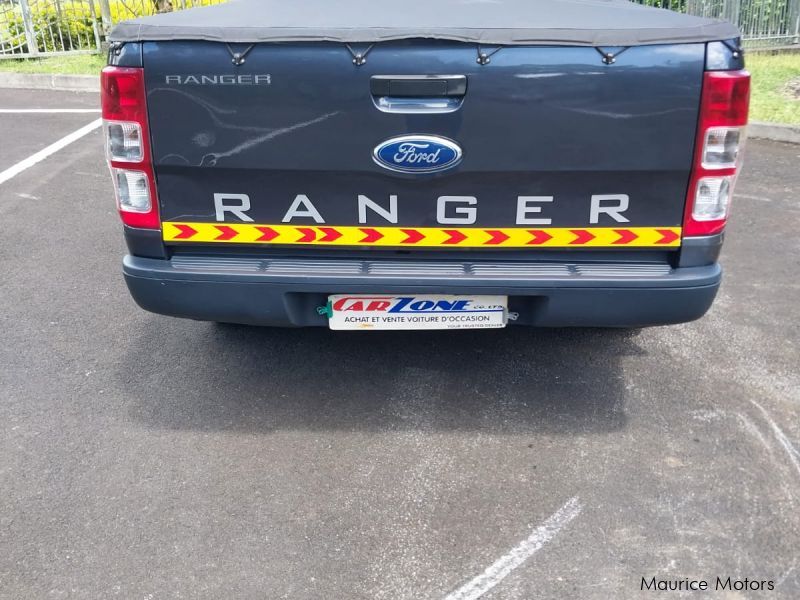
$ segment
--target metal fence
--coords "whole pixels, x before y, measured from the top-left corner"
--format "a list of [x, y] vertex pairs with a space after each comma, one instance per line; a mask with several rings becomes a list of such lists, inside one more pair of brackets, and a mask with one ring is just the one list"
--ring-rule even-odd
[[[95, 52], [101, 49], [106, 34], [114, 23], [131, 18], [193, 7], [220, 3], [227, 0], [0, 0], [0, 58], [17, 58], [64, 53]], [[740, 27], [747, 47], [753, 48], [800, 44], [800, 0], [634, 0], [640, 3], [695, 15], [728, 19]]]
[[642, 4], [658, 7], [699, 16], [727, 19], [737, 25], [742, 32], [745, 45], [751, 48], [759, 48], [786, 45], [800, 44], [800, 0], [635, 0]]
[[0, 0], [0, 58], [17, 58], [67, 53], [94, 52], [101, 50], [105, 35], [115, 23], [127, 19], [199, 6], [222, 3], [226, 0]]

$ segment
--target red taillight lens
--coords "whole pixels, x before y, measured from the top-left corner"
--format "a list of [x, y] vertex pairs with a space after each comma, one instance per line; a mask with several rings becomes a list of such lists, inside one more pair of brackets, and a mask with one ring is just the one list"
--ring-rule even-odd
[[708, 72], [704, 74], [701, 120], [705, 119], [708, 125], [745, 125], [747, 121], [749, 104], [750, 84], [750, 76], [746, 71], [720, 72]]
[[684, 236], [712, 235], [723, 231], [727, 220], [730, 201], [743, 149], [749, 104], [750, 76], [746, 71], [704, 72], [694, 163], [687, 199], [684, 220]]
[[111, 120], [141, 122], [146, 119], [146, 106], [143, 69], [139, 68], [132, 68], [108, 66], [102, 70], [102, 78], [101, 85], [103, 118]]
[[101, 100], [107, 158], [111, 169], [117, 203], [123, 223], [131, 227], [159, 229], [160, 222], [149, 139], [143, 69], [108, 66], [103, 69], [101, 76]]

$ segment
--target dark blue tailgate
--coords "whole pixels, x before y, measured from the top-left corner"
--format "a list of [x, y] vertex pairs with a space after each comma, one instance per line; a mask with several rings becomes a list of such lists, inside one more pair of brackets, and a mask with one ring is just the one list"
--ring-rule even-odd
[[[254, 46], [241, 66], [233, 66], [227, 45], [204, 42], [145, 43], [144, 54], [154, 158], [163, 221], [214, 221], [213, 192], [248, 194], [252, 202], [252, 216], [257, 223], [278, 223], [297, 194], [309, 196], [330, 225], [356, 224], [356, 196], [367, 195], [379, 202], [396, 193], [402, 208], [399, 225], [422, 226], [436, 222], [435, 199], [445, 194], [476, 196], [479, 200], [478, 226], [512, 226], [517, 196], [554, 196], [546, 211], [555, 227], [588, 226], [590, 197], [594, 194], [625, 194], [630, 197], [629, 226], [680, 226], [690, 169], [704, 61], [704, 44], [633, 47], [621, 54], [613, 65], [605, 65], [594, 48], [544, 47], [509, 47], [500, 49], [486, 66], [477, 63], [477, 48], [470, 44], [414, 40], [376, 44], [361, 67], [353, 64], [349, 50], [340, 44], [265, 44]], [[448, 114], [393, 114], [377, 110], [369, 83], [374, 75], [466, 75], [468, 86], [460, 109]], [[433, 134], [456, 141], [463, 150], [463, 161], [454, 169], [434, 175], [405, 175], [384, 170], [371, 159], [374, 148], [386, 139], [409, 133]], [[268, 75], [270, 85], [239, 84], [193, 83], [188, 75]]]

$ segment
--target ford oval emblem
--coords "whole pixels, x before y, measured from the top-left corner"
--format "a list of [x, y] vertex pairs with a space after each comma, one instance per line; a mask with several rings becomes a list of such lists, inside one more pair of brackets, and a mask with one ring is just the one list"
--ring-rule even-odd
[[427, 135], [406, 135], [388, 139], [373, 150], [373, 157], [376, 163], [382, 167], [393, 171], [405, 173], [432, 173], [446, 170], [456, 166], [462, 159], [462, 149], [454, 142], [442, 137]]

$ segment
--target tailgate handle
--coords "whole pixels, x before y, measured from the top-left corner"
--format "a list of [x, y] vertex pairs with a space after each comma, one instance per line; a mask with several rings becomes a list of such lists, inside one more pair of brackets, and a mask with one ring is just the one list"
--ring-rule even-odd
[[467, 78], [463, 75], [377, 75], [371, 77], [370, 86], [372, 95], [380, 97], [409, 98], [417, 98], [448, 97], [453, 98], [462, 97], [466, 94], [467, 84]]
[[463, 75], [377, 75], [371, 77], [370, 86], [375, 106], [383, 112], [412, 114], [417, 113], [447, 113], [457, 111], [463, 102], [467, 88], [467, 78]]

